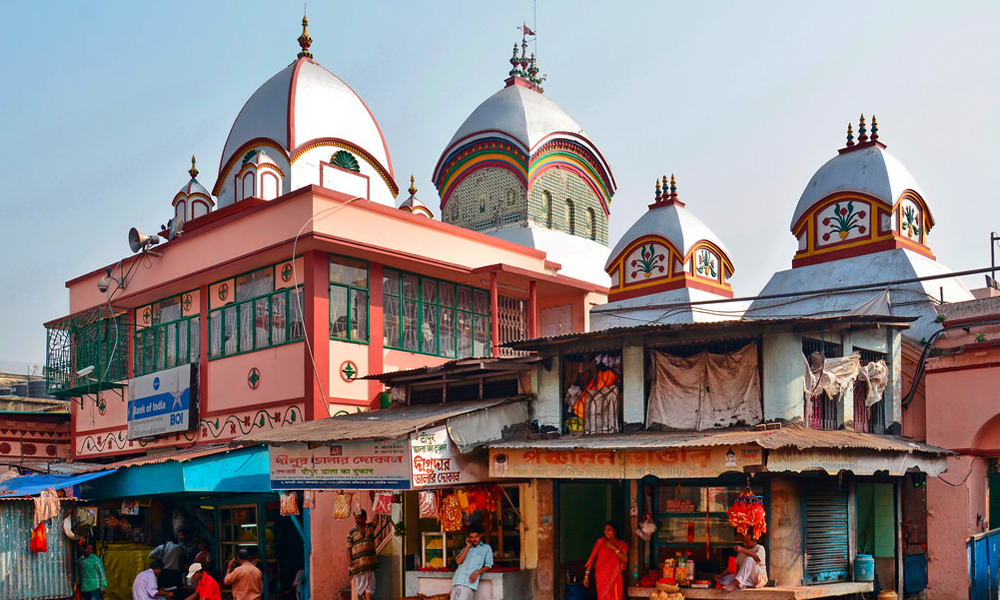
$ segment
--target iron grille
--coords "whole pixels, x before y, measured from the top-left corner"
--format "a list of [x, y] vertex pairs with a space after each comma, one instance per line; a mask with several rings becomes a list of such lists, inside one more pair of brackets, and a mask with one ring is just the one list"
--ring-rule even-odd
[[[882, 398], [870, 407], [864, 406], [869, 390], [868, 382], [862, 377], [858, 377], [854, 385], [854, 430], [860, 432], [881, 434], [885, 432], [884, 400], [884, 391]], [[867, 363], [885, 360], [885, 354], [859, 349], [860, 364], [863, 368]]]
[[804, 580], [808, 584], [847, 580], [849, 561], [849, 513], [847, 492], [843, 490], [821, 488], [807, 491], [804, 497], [803, 520], [804, 544]]
[[109, 310], [102, 306], [47, 324], [46, 375], [46, 393], [62, 396], [78, 396], [122, 386], [118, 383], [128, 378], [127, 359], [130, 349], [131, 332], [127, 311]]
[[[840, 424], [839, 403], [837, 398], [831, 398], [824, 392], [806, 398], [805, 415], [805, 421], [808, 428], [822, 430], [833, 430], [838, 429]], [[810, 338], [803, 338], [802, 344], [804, 356], [809, 360], [812, 354], [818, 352], [826, 358], [835, 358], [843, 356], [843, 348], [841, 344]]]
[[505, 343], [527, 339], [528, 335], [528, 300], [500, 295], [498, 299], [498, 309], [497, 320], [499, 332], [499, 355], [505, 357], [526, 355], [527, 352], [513, 350], [501, 346]]

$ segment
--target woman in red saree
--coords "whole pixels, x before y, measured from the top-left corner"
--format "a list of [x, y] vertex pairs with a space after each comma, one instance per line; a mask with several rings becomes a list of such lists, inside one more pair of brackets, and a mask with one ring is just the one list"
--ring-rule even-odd
[[616, 527], [609, 521], [604, 528], [604, 537], [597, 540], [585, 567], [584, 586], [589, 585], [589, 573], [594, 569], [598, 600], [623, 600], [623, 593], [622, 572], [626, 566], [628, 554], [628, 545], [617, 537]]

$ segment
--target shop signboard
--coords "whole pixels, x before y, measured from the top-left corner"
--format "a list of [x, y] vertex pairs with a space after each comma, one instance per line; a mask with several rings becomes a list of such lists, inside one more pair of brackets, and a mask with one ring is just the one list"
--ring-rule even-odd
[[443, 425], [412, 433], [410, 437], [410, 458], [412, 465], [412, 483], [414, 489], [427, 487], [448, 486], [479, 482], [485, 480], [489, 474], [486, 465], [469, 455], [461, 454], [448, 434], [447, 427]]
[[739, 445], [730, 447], [675, 447], [655, 449], [600, 450], [490, 449], [490, 475], [494, 477], [513, 478], [580, 478], [603, 479], [639, 479], [648, 475], [664, 478], [700, 478], [715, 477], [727, 472], [743, 472], [744, 467], [760, 467], [763, 463], [763, 449], [754, 445]]
[[134, 440], [195, 430], [198, 422], [198, 364], [188, 364], [148, 374], [129, 380], [128, 393], [127, 439]]
[[291, 444], [269, 447], [269, 457], [271, 488], [276, 490], [287, 489], [297, 490], [314, 489], [410, 489], [410, 464], [408, 458], [407, 440], [390, 443], [375, 441], [352, 441], [329, 446], [310, 447], [306, 444]]

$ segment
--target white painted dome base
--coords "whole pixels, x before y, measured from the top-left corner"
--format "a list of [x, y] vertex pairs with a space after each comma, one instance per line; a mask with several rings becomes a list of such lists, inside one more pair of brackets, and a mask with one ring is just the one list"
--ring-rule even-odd
[[547, 252], [547, 260], [561, 264], [560, 275], [578, 279], [606, 287], [610, 286], [610, 278], [603, 268], [608, 252], [607, 246], [594, 241], [541, 227], [530, 224], [483, 231], [481, 233]]

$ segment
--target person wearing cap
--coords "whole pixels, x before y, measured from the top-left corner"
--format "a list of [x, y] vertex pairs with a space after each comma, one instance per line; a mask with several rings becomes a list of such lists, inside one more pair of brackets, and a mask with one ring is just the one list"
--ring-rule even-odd
[[221, 600], [221, 592], [218, 583], [209, 575], [205, 573], [200, 563], [194, 563], [189, 567], [187, 576], [192, 582], [197, 584], [195, 592], [185, 600]]
[[232, 593], [234, 600], [260, 600], [262, 589], [262, 572], [253, 562], [249, 551], [245, 548], [240, 548], [237, 552], [235, 558], [229, 561], [224, 578], [224, 584], [232, 587]]

